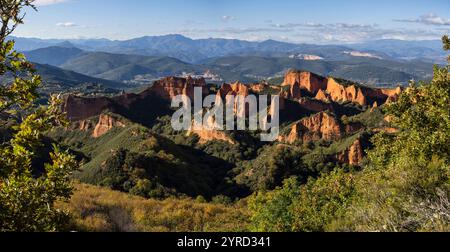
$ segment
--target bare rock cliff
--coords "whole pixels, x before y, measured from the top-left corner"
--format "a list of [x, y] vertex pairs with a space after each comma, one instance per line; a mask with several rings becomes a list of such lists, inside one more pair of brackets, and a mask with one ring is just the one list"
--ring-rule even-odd
[[293, 143], [298, 141], [303, 142], [321, 140], [319, 139], [332, 140], [336, 140], [342, 137], [343, 130], [340, 124], [337, 119], [333, 116], [325, 112], [321, 112], [308, 118], [303, 119], [293, 125], [290, 132], [287, 136], [282, 136], [278, 139], [284, 142]]

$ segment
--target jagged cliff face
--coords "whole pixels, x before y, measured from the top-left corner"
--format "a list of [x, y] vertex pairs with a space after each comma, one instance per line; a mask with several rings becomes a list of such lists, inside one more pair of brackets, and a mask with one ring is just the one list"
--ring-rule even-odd
[[288, 71], [285, 75], [285, 78], [283, 83], [282, 86], [290, 86], [295, 84], [299, 84], [299, 86], [304, 88], [310, 92], [314, 94], [316, 94], [319, 90], [323, 90], [326, 89], [327, 82], [326, 78], [321, 77], [321, 76], [314, 74], [310, 72], [300, 71], [290, 70], [292, 71]]
[[217, 95], [221, 97], [224, 101], [227, 95], [231, 95], [235, 96], [240, 95], [246, 97], [248, 96], [250, 92], [248, 86], [242, 83], [238, 82], [231, 84], [223, 84], [219, 90]]
[[354, 103], [356, 103], [363, 106], [367, 104], [367, 100], [361, 89], [355, 85], [347, 86], [347, 87], [339, 83], [334, 79], [332, 78], [328, 78], [327, 89], [326, 87], [325, 93], [334, 101], [350, 101]]
[[295, 100], [301, 99], [301, 98], [306, 96], [306, 89], [303, 87], [297, 82], [294, 83], [294, 84], [286, 86], [289, 88], [281, 91], [280, 92], [280, 97], [282, 97], [286, 99]]
[[315, 141], [322, 139], [327, 140], [338, 140], [345, 136], [354, 134], [364, 128], [363, 124], [357, 123], [351, 123], [345, 126], [341, 124], [337, 118], [333, 115], [326, 112], [320, 112], [307, 118], [302, 119], [293, 125], [290, 130], [290, 133], [279, 138], [279, 141], [290, 143], [300, 142]]
[[302, 90], [308, 90], [317, 100], [341, 102], [349, 101], [364, 106], [366, 105], [373, 106], [373, 104], [379, 105], [396, 100], [398, 96], [402, 91], [400, 87], [395, 89], [374, 89], [360, 86], [356, 84], [344, 84], [333, 78], [324, 78], [309, 72], [297, 71], [290, 71], [285, 74], [285, 79], [282, 85], [285, 86], [289, 86], [289, 90], [281, 93], [281, 96], [291, 99], [298, 99], [302, 97]]
[[99, 120], [93, 131], [92, 136], [92, 137], [97, 138], [105, 134], [113, 128], [116, 127], [126, 127], [124, 126], [126, 125], [116, 118], [110, 115], [106, 114], [103, 114], [99, 116]]
[[353, 165], [355, 166], [360, 165], [364, 157], [364, 152], [361, 141], [360, 139], [357, 139], [352, 145], [343, 152], [337, 155], [337, 158], [338, 162]]
[[69, 120], [74, 121], [84, 120], [94, 116], [100, 115], [103, 111], [108, 110], [114, 110], [115, 106], [113, 100], [109, 98], [103, 97], [89, 98], [79, 97], [70, 95], [66, 97], [64, 104], [63, 109], [66, 113]]
[[187, 78], [167, 77], [160, 80], [156, 81], [150, 89], [151, 92], [153, 92], [159, 96], [164, 99], [169, 100], [178, 95], [185, 95], [192, 99], [194, 98], [194, 88], [198, 87], [202, 88], [202, 95], [207, 94], [206, 83], [203, 78], [199, 79]]
[[[235, 96], [240, 96], [247, 97], [250, 93], [250, 88], [246, 85], [242, 83], [238, 82], [231, 84], [223, 84], [217, 93], [216, 98], [216, 104], [224, 104], [224, 106], [227, 102], [226, 98], [228, 95]], [[248, 115], [249, 111], [249, 107], [247, 103], [245, 106], [245, 111], [238, 111], [239, 107], [237, 98], [236, 100], [235, 98], [233, 108], [234, 106], [234, 112], [235, 114], [239, 114], [241, 116]]]
[[299, 142], [316, 141], [321, 139], [330, 140], [336, 140], [340, 138], [343, 132], [339, 122], [335, 117], [325, 112], [321, 112], [308, 118], [303, 119], [293, 125], [290, 132], [287, 136], [281, 136], [279, 140], [290, 143]]
[[334, 108], [331, 104], [318, 100], [314, 100], [306, 98], [302, 98], [298, 100], [299, 105], [304, 109], [316, 113], [324, 111], [327, 111], [334, 112]]
[[281, 89], [281, 87], [279, 86], [274, 86], [264, 83], [255, 83], [257, 84], [253, 84], [249, 85], [250, 92], [251, 91], [255, 93], [259, 93], [269, 89], [274, 89], [280, 91]]
[[189, 136], [193, 134], [197, 135], [199, 138], [199, 142], [200, 144], [204, 144], [211, 141], [221, 141], [226, 142], [230, 144], [236, 144], [236, 142], [228, 135], [227, 135], [225, 131], [220, 131], [215, 129], [215, 119], [211, 116], [206, 123], [205, 125], [202, 125], [198, 127], [197, 128], [192, 125], [190, 130], [187, 131], [187, 136]]
[[116, 116], [109, 114], [102, 114], [98, 117], [97, 121], [96, 118], [92, 118], [78, 121], [73, 123], [71, 127], [72, 130], [78, 130], [82, 131], [89, 132], [92, 137], [96, 138], [100, 137], [108, 132], [112, 129], [116, 127], [120, 127], [122, 128], [126, 126], [126, 123], [124, 122]]
[[168, 77], [154, 82], [151, 87], [138, 94], [125, 94], [114, 97], [97, 97], [93, 98], [79, 97], [71, 95], [67, 96], [64, 103], [63, 109], [67, 114], [69, 120], [74, 121], [84, 120], [101, 114], [105, 111], [108, 111], [126, 116], [130, 114], [137, 114], [132, 117], [147, 116], [152, 116], [143, 114], [148, 113], [155, 114], [164, 109], [155, 107], [156, 102], [159, 107], [169, 107], [171, 98], [178, 95], [186, 95], [193, 99], [195, 87], [201, 87], [203, 96], [208, 93], [204, 79], [181, 78], [173, 77]]
[[91, 122], [93, 121], [87, 120], [81, 120], [83, 121], [79, 121], [75, 126], [75, 128], [81, 131], [88, 131], [92, 130], [95, 126], [96, 125]]
[[221, 141], [226, 142], [230, 144], [236, 144], [235, 141], [222, 131], [212, 130], [206, 129], [203, 129], [199, 130], [192, 130], [188, 131], [187, 136], [189, 136], [193, 134], [196, 134], [199, 138], [199, 142], [200, 144], [204, 144], [211, 141]]

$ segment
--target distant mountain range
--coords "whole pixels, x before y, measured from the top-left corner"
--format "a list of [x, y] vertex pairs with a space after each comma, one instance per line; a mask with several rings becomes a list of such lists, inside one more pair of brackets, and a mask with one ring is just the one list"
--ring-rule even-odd
[[[384, 84], [389, 85], [405, 84], [412, 79], [425, 79], [431, 76], [432, 70], [432, 63], [415, 60], [408, 61], [400, 60], [395, 60], [391, 58], [384, 59], [371, 53], [361, 54], [349, 53], [335, 56], [332, 60], [321, 59], [317, 60], [302, 59], [299, 54], [270, 56], [254, 55], [226, 56], [204, 59], [200, 64], [188, 63], [176, 58], [165, 56], [152, 56], [125, 54], [117, 54], [105, 52], [87, 51], [77, 48], [68, 42], [66, 43], [25, 52], [25, 54], [30, 61], [41, 64], [45, 64], [82, 74], [98, 79], [103, 79], [115, 82], [119, 82], [147, 84], [156, 79], [166, 76], [179, 76], [188, 73], [195, 75], [201, 75], [207, 72], [215, 74], [220, 81], [230, 82], [235, 81], [252, 82], [269, 79], [281, 76], [289, 69], [300, 69], [317, 73], [323, 75], [330, 75], [351, 80], [362, 83], [374, 85]], [[333, 55], [332, 51], [340, 47], [327, 47], [320, 51], [320, 46], [316, 48], [310, 46], [308, 53], [315, 53], [328, 57], [324, 55]]]
[[445, 63], [446, 54], [444, 52], [442, 48], [442, 40], [410, 41], [386, 39], [388, 40], [377, 40], [359, 44], [355, 44], [351, 45], [352, 48], [357, 50], [374, 51], [382, 52], [388, 55], [393, 58], [398, 59], [403, 59], [407, 60], [416, 59], [420, 59], [437, 63]]
[[359, 44], [333, 45], [296, 44], [270, 40], [259, 42], [255, 42], [233, 39], [225, 39], [215, 38], [194, 40], [181, 35], [166, 35], [164, 36], [147, 36], [123, 41], [102, 39], [75, 39], [71, 40], [23, 38], [10, 37], [16, 41], [16, 48], [22, 51], [29, 51], [52, 46], [69, 47], [74, 46], [86, 51], [97, 51], [124, 54], [130, 54], [150, 56], [164, 56], [173, 57], [189, 63], [199, 63], [209, 58], [229, 56], [247, 56], [280, 57], [302, 54], [318, 56], [327, 60], [341, 60], [351, 57], [350, 52], [357, 50], [363, 50], [362, 55], [379, 57], [385, 59], [422, 59], [434, 62], [444, 62], [445, 56], [439, 40], [423, 41], [381, 40]]
[[120, 82], [133, 80], [137, 75], [144, 75], [149, 79], [156, 79], [163, 76], [174, 75], [178, 75], [184, 72], [201, 72], [204, 70], [202, 67], [187, 63], [175, 58], [165, 57], [119, 54], [115, 54], [103, 52], [89, 52], [73, 47], [50, 46], [52, 47], [37, 49], [29, 52], [25, 52], [28, 60], [41, 64], [46, 64], [97, 78]]

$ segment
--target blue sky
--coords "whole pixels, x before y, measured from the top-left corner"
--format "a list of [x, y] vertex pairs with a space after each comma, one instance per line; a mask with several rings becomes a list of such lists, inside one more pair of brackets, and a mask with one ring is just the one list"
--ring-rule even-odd
[[19, 27], [14, 35], [27, 37], [50, 38], [104, 38], [120, 40], [149, 35], [181, 34], [194, 38], [207, 38], [212, 37], [233, 38], [249, 40], [259, 40], [273, 39], [291, 42], [337, 43], [349, 43], [379, 39], [401, 39], [414, 40], [439, 38], [441, 35], [450, 33], [450, 0], [379, 0], [375, 1], [345, 0], [185, 0], [37, 0], [38, 12], [28, 11], [25, 20], [26, 24]]

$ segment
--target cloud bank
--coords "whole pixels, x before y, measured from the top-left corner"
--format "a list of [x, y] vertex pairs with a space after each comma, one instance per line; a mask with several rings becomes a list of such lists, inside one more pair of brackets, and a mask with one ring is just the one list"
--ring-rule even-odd
[[65, 28], [70, 27], [74, 27], [78, 26], [78, 25], [72, 22], [60, 22], [62, 23], [57, 23], [56, 26], [63, 27], [67, 27]]
[[414, 19], [399, 19], [393, 20], [399, 22], [419, 23], [427, 25], [446, 26], [450, 26], [450, 19], [448, 18], [439, 17], [439, 16], [433, 13], [428, 14], [424, 15], [423, 15], [418, 18]]
[[69, 1], [67, 0], [36, 0], [34, 3], [35, 5], [40, 6], [44, 6], [57, 4]]

